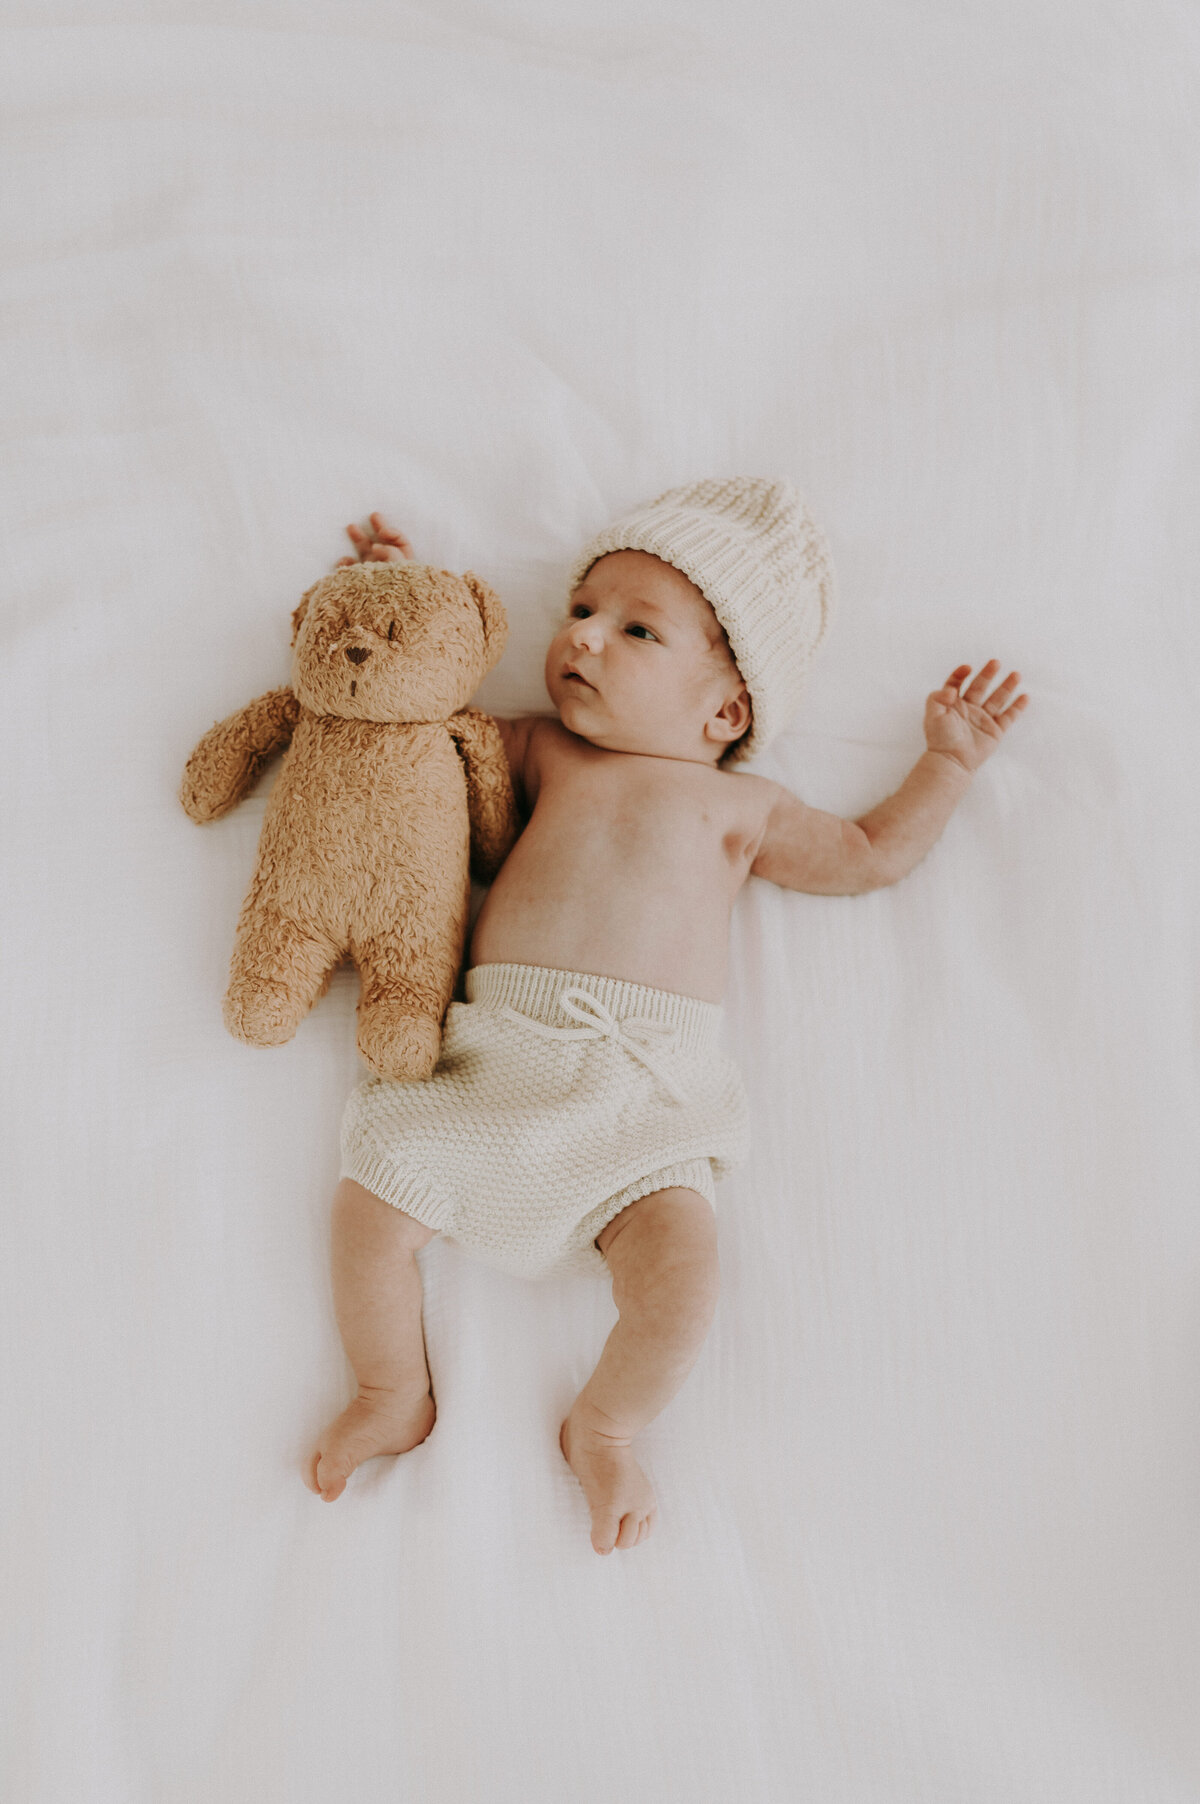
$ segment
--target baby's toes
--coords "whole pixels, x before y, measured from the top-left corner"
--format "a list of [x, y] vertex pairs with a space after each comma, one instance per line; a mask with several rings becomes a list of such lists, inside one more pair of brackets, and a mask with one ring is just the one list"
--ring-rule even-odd
[[591, 1528], [591, 1544], [597, 1553], [606, 1555], [614, 1551], [620, 1526], [619, 1518], [614, 1514], [598, 1512], [593, 1516]]
[[314, 1462], [315, 1489], [324, 1501], [336, 1501], [345, 1489], [347, 1480], [354, 1467], [354, 1461], [343, 1461], [318, 1453]]
[[619, 1530], [615, 1544], [618, 1549], [628, 1549], [637, 1545], [642, 1518], [635, 1511], [626, 1514], [621, 1520]]
[[302, 1476], [306, 1486], [325, 1501], [333, 1501], [340, 1497], [357, 1462], [346, 1447], [327, 1434], [316, 1447]]

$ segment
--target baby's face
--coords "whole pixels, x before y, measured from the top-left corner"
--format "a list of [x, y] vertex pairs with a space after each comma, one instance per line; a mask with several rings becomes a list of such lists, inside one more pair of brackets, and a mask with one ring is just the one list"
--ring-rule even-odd
[[674, 567], [643, 551], [623, 550], [600, 557], [569, 597], [568, 615], [546, 654], [545, 681], [565, 728], [604, 749], [690, 759], [714, 764], [750, 724], [749, 698], [717, 618], [701, 591]]

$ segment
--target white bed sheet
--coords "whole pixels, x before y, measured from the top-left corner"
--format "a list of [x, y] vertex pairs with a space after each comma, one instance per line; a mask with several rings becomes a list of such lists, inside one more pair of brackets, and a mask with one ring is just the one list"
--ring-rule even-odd
[[[0, 1790], [16, 1804], [308, 1804], [309, 1800], [715, 1804], [1176, 1804], [1200, 1798], [1196, 876], [1200, 14], [1175, 0], [699, 4], [455, 3], [79, 4], [9, 0], [3, 65], [4, 681], [4, 1713]], [[509, 1281], [436, 1242], [423, 1256], [439, 1424], [419, 1451], [365, 1468], [333, 1508], [302, 1487], [300, 1464], [348, 1385], [332, 1312], [326, 1243], [340, 1109], [357, 1072], [348, 972], [284, 1050], [252, 1052], [224, 1035], [218, 1007], [264, 799], [199, 832], [175, 801], [182, 760], [209, 722], [286, 678], [289, 610], [370, 507], [392, 512], [427, 557], [488, 576], [508, 602], [512, 646], [481, 698], [498, 711], [545, 707], [539, 661], [572, 550], [617, 510], [679, 480], [727, 473], [791, 474], [830, 533], [842, 608], [801, 717], [759, 765], [817, 805], [855, 814], [894, 788], [919, 752], [922, 699], [960, 659], [1019, 666], [1033, 702], [924, 863], [898, 887], [858, 899], [799, 897], [753, 881], [736, 908], [728, 1030], [756, 1115], [754, 1157], [721, 1192], [722, 1305], [698, 1368], [643, 1442], [662, 1508], [654, 1540], [602, 1561], [554, 1431], [615, 1318], [604, 1284]]]

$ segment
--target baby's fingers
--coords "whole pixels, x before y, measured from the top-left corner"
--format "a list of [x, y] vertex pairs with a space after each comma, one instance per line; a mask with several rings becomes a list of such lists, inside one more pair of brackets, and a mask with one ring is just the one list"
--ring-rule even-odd
[[[963, 699], [970, 704], [981, 705], [989, 687], [1001, 667], [999, 661], [993, 658], [986, 663], [963, 692]], [[966, 667], [968, 672], [971, 667]]]
[[[994, 711], [994, 717], [998, 725], [1006, 729], [1024, 709], [1027, 705], [1029, 700], [1028, 695], [1023, 693], [1015, 698], [1005, 709]], [[992, 711], [993, 696], [987, 705], [988, 711]]]
[[411, 544], [403, 533], [389, 525], [377, 511], [370, 515], [370, 521], [376, 540], [395, 547], [403, 552], [407, 558], [412, 559], [413, 555]]
[[1013, 693], [1021, 680], [1019, 671], [1013, 671], [992, 693], [983, 705], [983, 709], [1002, 727], [1007, 727], [1027, 703], [1028, 697], [1023, 695], [1013, 700]]
[[[1021, 679], [1019, 671], [1012, 671], [984, 701], [990, 683], [1001, 667], [999, 660], [991, 659], [981, 669], [969, 686], [962, 688], [965, 679], [970, 676], [972, 667], [968, 665], [959, 665], [948, 678], [948, 689], [964, 701], [982, 708], [994, 717], [1013, 711], [1008, 705]], [[1023, 695], [1013, 707], [1024, 705], [1027, 699]], [[947, 695], [947, 690], [938, 692], [939, 697]]]

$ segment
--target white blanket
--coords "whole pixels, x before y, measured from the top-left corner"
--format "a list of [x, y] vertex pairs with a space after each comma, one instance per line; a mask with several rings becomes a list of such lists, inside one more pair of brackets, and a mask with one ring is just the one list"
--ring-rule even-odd
[[[15, 1804], [617, 1804], [1180, 1804], [1200, 1798], [1196, 880], [1200, 20], [1176, 0], [810, 3], [308, 0], [8, 0], [3, 62], [4, 678], [4, 1637], [0, 1793]], [[792, 476], [830, 535], [842, 608], [800, 717], [759, 766], [818, 806], [856, 815], [893, 790], [920, 752], [923, 698], [962, 660], [1019, 667], [1032, 702], [923, 864], [896, 887], [858, 899], [804, 897], [752, 881], [736, 907], [727, 1029], [755, 1109], [755, 1155], [720, 1197], [723, 1302], [697, 1369], [642, 1442], [662, 1516], [638, 1551], [599, 1559], [555, 1430], [615, 1319], [606, 1284], [509, 1281], [437, 1242], [422, 1255], [439, 1423], [418, 1451], [365, 1467], [332, 1507], [300, 1482], [314, 1436], [350, 1393], [331, 1303], [327, 1240], [340, 1108], [358, 1073], [349, 971], [283, 1050], [250, 1051], [225, 1035], [218, 1008], [267, 788], [202, 832], [175, 799], [183, 759], [210, 722], [287, 679], [289, 611], [372, 507], [402, 523], [421, 556], [493, 581], [513, 620], [509, 654], [480, 695], [497, 712], [545, 708], [540, 662], [572, 552], [615, 512], [676, 482], [737, 473]]]

